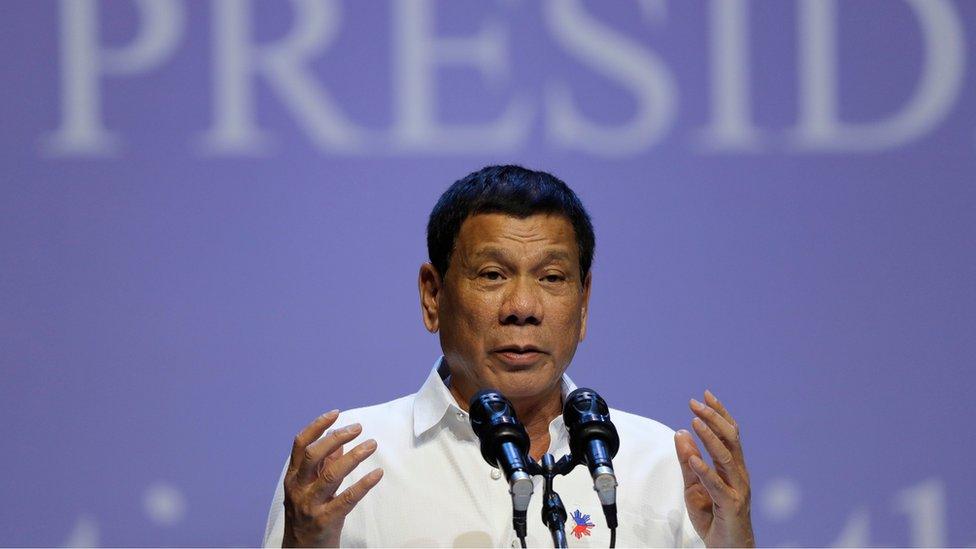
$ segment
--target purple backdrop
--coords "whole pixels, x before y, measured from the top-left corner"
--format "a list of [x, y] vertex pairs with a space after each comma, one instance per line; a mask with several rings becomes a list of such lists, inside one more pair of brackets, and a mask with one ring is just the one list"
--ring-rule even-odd
[[260, 542], [268, 504], [294, 433], [318, 412], [385, 401], [417, 390], [439, 352], [421, 324], [416, 286], [427, 215], [438, 195], [454, 180], [488, 163], [513, 162], [554, 172], [577, 190], [594, 217], [598, 240], [589, 335], [569, 371], [577, 382], [598, 388], [612, 405], [680, 427], [690, 423], [687, 399], [710, 387], [726, 401], [744, 428], [758, 538], [765, 545], [963, 545], [976, 543], [972, 426], [967, 407], [974, 385], [976, 278], [976, 73], [966, 59], [976, 52], [976, 3], [944, 0], [798, 1], [457, 2], [22, 1], [0, 5], [0, 259], [0, 409], [3, 413], [0, 536], [3, 545], [252, 545]]

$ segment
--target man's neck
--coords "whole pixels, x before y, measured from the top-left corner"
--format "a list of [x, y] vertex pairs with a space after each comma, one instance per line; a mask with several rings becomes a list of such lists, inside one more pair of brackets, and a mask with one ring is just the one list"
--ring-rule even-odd
[[[549, 431], [549, 425], [551, 421], [562, 413], [562, 400], [561, 389], [558, 385], [554, 390], [534, 398], [511, 400], [519, 421], [523, 424], [530, 438], [530, 446], [529, 453], [531, 458], [536, 461], [540, 460], [542, 455], [548, 451], [551, 442]], [[466, 391], [471, 393], [466, 395], [464, 389], [453, 383], [453, 379], [451, 375], [446, 379], [449, 390], [459, 406], [468, 412], [468, 404], [475, 391]]]
[[545, 397], [535, 399], [531, 401], [512, 401], [519, 419], [523, 423], [530, 438], [530, 455], [533, 460], [539, 461], [544, 453], [548, 452], [551, 442], [549, 428], [551, 421], [562, 413], [562, 399], [561, 392], [558, 388]]

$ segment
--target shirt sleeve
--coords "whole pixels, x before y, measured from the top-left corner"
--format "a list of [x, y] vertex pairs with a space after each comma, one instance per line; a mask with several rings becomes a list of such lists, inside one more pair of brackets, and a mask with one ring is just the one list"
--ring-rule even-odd
[[284, 506], [283, 508], [284, 494], [283, 482], [287, 469], [289, 460], [286, 459], [281, 475], [277, 484], [269, 512], [267, 522], [266, 529], [262, 546], [266, 548], [272, 547], [277, 548], [282, 547], [283, 539], [284, 517]]

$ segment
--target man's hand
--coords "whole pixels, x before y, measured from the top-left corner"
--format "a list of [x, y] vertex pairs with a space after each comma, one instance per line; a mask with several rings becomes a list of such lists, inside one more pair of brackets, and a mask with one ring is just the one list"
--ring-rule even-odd
[[750, 483], [740, 442], [738, 425], [726, 409], [710, 391], [705, 391], [705, 404], [692, 399], [689, 406], [695, 415], [692, 425], [714, 462], [714, 469], [705, 462], [691, 434], [683, 429], [675, 434], [675, 445], [683, 476], [685, 502], [693, 526], [708, 547], [754, 547], [755, 543], [750, 514]]
[[336, 491], [346, 476], [358, 465], [376, 450], [376, 441], [369, 439], [344, 454], [342, 445], [355, 439], [363, 430], [358, 423], [338, 429], [323, 438], [319, 438], [338, 418], [339, 410], [333, 410], [317, 418], [296, 436], [284, 482], [284, 496], [285, 519], [283, 547], [337, 547], [345, 517], [365, 495], [382, 477], [383, 471], [378, 467], [336, 496]]

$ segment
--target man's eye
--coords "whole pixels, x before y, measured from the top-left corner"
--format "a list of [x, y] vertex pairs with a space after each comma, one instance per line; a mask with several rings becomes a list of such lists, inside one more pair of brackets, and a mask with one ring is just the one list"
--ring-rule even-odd
[[480, 276], [485, 279], [494, 281], [501, 279], [501, 273], [496, 271], [488, 271], [481, 274]]
[[561, 275], [553, 274], [551, 274], [544, 277], [543, 278], [545, 281], [554, 283], [563, 281], [566, 278]]

